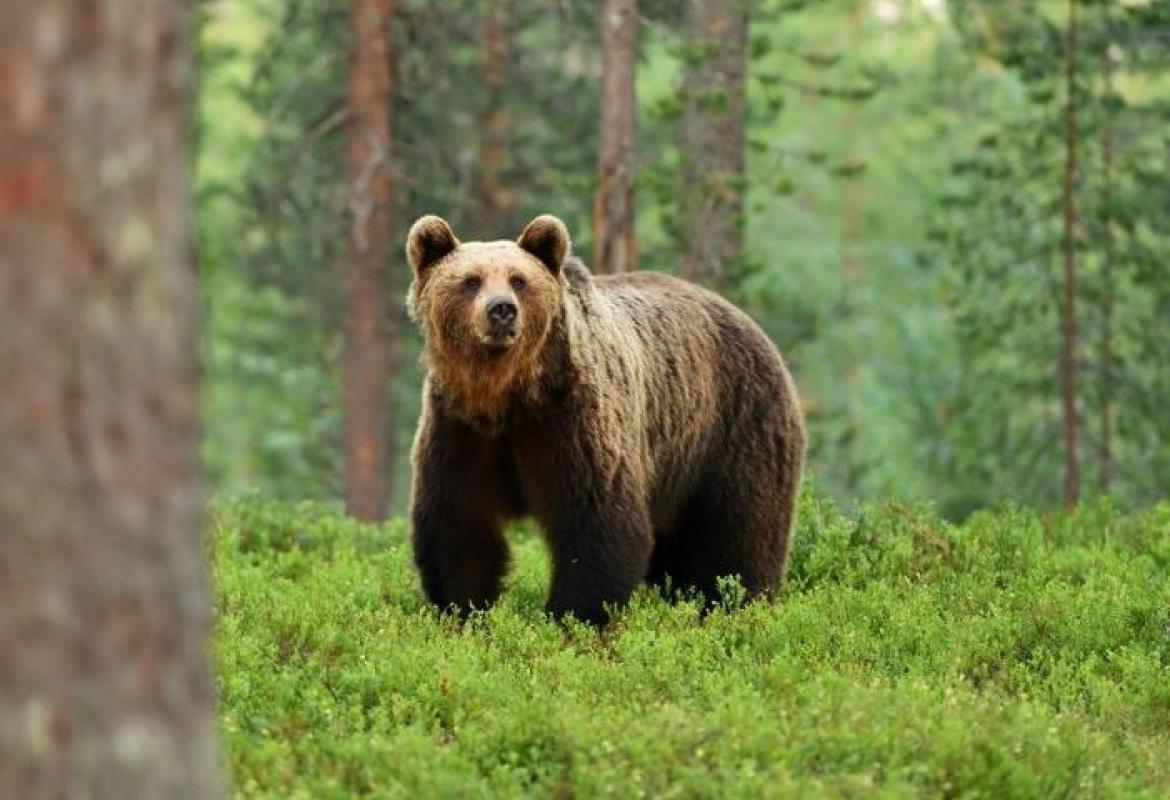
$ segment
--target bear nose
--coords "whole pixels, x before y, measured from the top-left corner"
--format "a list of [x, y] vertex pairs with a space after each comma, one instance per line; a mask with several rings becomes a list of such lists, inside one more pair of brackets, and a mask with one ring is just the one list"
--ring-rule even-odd
[[497, 297], [490, 300], [486, 307], [486, 311], [489, 318], [494, 324], [501, 325], [505, 325], [514, 321], [517, 315], [517, 308], [514, 302], [506, 298]]

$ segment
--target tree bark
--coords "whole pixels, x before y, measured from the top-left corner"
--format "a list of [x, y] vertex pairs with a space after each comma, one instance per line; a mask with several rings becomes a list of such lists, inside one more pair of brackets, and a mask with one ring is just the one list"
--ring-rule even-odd
[[0, 409], [0, 751], [0, 797], [28, 800], [63, 797], [111, 798], [216, 797], [222, 789], [214, 726], [214, 692], [206, 650], [210, 610], [205, 584], [202, 502], [198, 460], [197, 324], [198, 296], [192, 262], [189, 165], [191, 61], [187, 4], [174, 0], [41, 0], [0, 4], [0, 370], [5, 387]]
[[635, 80], [638, 28], [638, 12], [636, 0], [605, 0], [601, 14], [601, 31], [603, 58], [602, 97], [599, 157], [599, 187], [595, 198], [594, 213], [595, 270], [600, 273], [618, 273], [637, 269], [635, 218], [635, 171], [636, 113]]
[[684, 170], [682, 225], [686, 235], [685, 274], [714, 288], [726, 288], [727, 269], [741, 258], [743, 234], [743, 190], [745, 147], [744, 129], [748, 15], [747, 0], [687, 0], [686, 23], [692, 58], [683, 78], [687, 101], [682, 125]]
[[1077, 72], [1078, 39], [1077, 0], [1068, 0], [1068, 22], [1066, 38], [1066, 60], [1065, 166], [1062, 198], [1063, 214], [1063, 296], [1061, 306], [1061, 341], [1060, 368], [1063, 414], [1063, 436], [1065, 463], [1064, 486], [1064, 504], [1073, 507], [1079, 499], [1080, 478], [1079, 455], [1079, 426], [1077, 396], [1077, 316], [1076, 307], [1077, 283], [1076, 243], [1078, 220], [1075, 194], [1078, 171], [1078, 146], [1079, 132], [1076, 79]]
[[366, 522], [383, 519], [388, 501], [389, 457], [392, 447], [387, 405], [393, 337], [387, 303], [389, 296], [386, 258], [392, 222], [391, 187], [391, 60], [389, 30], [392, 8], [391, 0], [353, 0], [351, 16], [354, 49], [349, 80], [350, 123], [348, 161], [350, 231], [348, 242], [349, 315], [345, 354], [344, 423], [346, 464], [345, 493], [347, 513]]
[[484, 238], [496, 238], [502, 234], [511, 211], [511, 196], [505, 188], [501, 177], [509, 134], [509, 121], [504, 101], [507, 88], [509, 37], [509, 0], [487, 0], [482, 42], [484, 87], [487, 95], [484, 116], [481, 126], [482, 134], [480, 160], [481, 175], [480, 199]]

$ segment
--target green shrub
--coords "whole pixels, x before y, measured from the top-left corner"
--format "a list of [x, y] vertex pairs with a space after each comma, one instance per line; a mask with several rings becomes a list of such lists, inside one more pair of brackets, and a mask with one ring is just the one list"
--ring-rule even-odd
[[1170, 506], [1131, 516], [1100, 505], [1055, 519], [1018, 508], [979, 514], [960, 527], [941, 522], [930, 510], [886, 503], [847, 519], [814, 492], [807, 492], [783, 600], [699, 616], [695, 602], [668, 603], [644, 589], [606, 631], [553, 624], [541, 614], [548, 568], [540, 539], [527, 529], [514, 534], [514, 568], [502, 603], [464, 623], [437, 614], [421, 600], [403, 521], [364, 527], [323, 506], [274, 504], [252, 499], [223, 506], [215, 515], [213, 540], [218, 618], [216, 648], [221, 688], [221, 719], [236, 795], [243, 798], [472, 797], [1110, 798], [1170, 796]]

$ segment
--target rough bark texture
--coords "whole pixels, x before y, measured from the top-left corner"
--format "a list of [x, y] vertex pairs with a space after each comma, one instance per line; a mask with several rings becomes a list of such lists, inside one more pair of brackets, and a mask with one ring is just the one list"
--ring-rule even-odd
[[0, 3], [0, 365], [4, 388], [0, 425], [0, 798], [214, 798], [221, 787], [213, 721], [214, 694], [205, 646], [209, 620], [197, 455], [197, 295], [190, 247], [188, 145], [191, 72], [188, 5], [177, 0], [42, 0]]
[[483, 34], [483, 81], [487, 96], [482, 125], [480, 163], [481, 172], [480, 195], [482, 226], [486, 237], [493, 238], [503, 235], [512, 206], [512, 196], [504, 187], [502, 174], [509, 133], [509, 121], [504, 101], [507, 88], [509, 31], [509, 0], [489, 0], [486, 4]]
[[393, 337], [387, 303], [389, 298], [386, 258], [392, 222], [390, 153], [391, 141], [390, 117], [391, 83], [389, 29], [392, 7], [390, 0], [354, 0], [352, 8], [353, 57], [349, 85], [351, 121], [348, 163], [350, 226], [348, 248], [349, 316], [346, 341], [344, 398], [346, 471], [345, 482], [347, 512], [360, 520], [375, 521], [384, 517], [388, 496], [389, 455], [392, 445], [387, 405]]
[[722, 287], [728, 269], [741, 255], [743, 232], [743, 202], [745, 87], [748, 17], [747, 0], [688, 0], [686, 11], [688, 36], [694, 58], [685, 75], [684, 86], [688, 100], [683, 122], [684, 193], [682, 226], [686, 236], [685, 275], [713, 287]]
[[1065, 160], [1063, 194], [1063, 295], [1061, 307], [1061, 337], [1060, 370], [1063, 412], [1063, 439], [1065, 454], [1064, 501], [1067, 506], [1075, 505], [1079, 497], [1080, 477], [1079, 454], [1079, 424], [1077, 402], [1077, 327], [1076, 304], [1077, 285], [1076, 242], [1078, 221], [1075, 195], [1078, 170], [1078, 156], [1077, 149], [1079, 134], [1076, 79], [1078, 41], [1077, 0], [1069, 0], [1066, 46], [1066, 81]]
[[603, 77], [599, 158], [599, 187], [595, 198], [594, 215], [595, 271], [599, 273], [619, 273], [637, 269], [635, 226], [635, 195], [634, 191], [636, 124], [635, 74], [638, 30], [638, 12], [636, 0], [605, 0], [601, 14], [601, 32], [603, 52]]

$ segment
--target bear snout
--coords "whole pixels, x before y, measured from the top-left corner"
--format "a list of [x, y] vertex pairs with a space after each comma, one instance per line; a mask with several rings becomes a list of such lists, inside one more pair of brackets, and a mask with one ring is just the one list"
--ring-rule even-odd
[[489, 326], [489, 333], [492, 337], [509, 338], [515, 334], [515, 328], [518, 315], [518, 308], [516, 304], [511, 298], [499, 296], [490, 299], [486, 304], [485, 311]]

